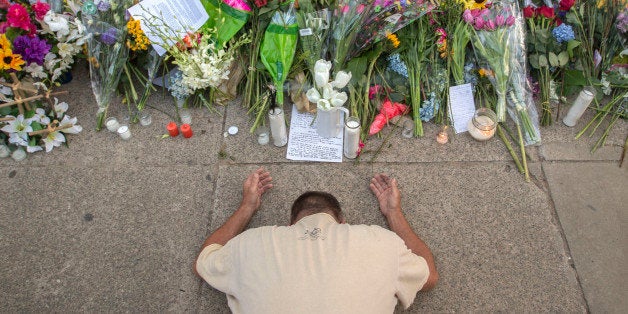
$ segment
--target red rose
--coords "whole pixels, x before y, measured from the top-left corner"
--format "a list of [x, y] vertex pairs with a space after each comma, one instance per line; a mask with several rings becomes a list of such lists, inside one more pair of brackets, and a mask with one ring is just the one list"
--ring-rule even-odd
[[532, 6], [528, 6], [523, 9], [523, 13], [525, 18], [532, 18], [536, 17], [536, 13], [535, 9]]
[[548, 19], [552, 19], [556, 17], [555, 12], [553, 8], [552, 7], [544, 6], [540, 6], [542, 7], [537, 8], [536, 13], [539, 15]]
[[574, 4], [575, 4], [575, 0], [561, 0], [559, 4], [559, 10], [564, 11], [569, 11]]

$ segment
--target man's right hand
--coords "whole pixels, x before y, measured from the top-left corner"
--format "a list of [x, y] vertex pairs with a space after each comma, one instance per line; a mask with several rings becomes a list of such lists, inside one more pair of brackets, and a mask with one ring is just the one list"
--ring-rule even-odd
[[370, 186], [371, 190], [378, 199], [380, 210], [385, 217], [395, 213], [401, 212], [401, 198], [396, 179], [388, 177], [386, 174], [381, 173], [376, 175], [371, 179]]

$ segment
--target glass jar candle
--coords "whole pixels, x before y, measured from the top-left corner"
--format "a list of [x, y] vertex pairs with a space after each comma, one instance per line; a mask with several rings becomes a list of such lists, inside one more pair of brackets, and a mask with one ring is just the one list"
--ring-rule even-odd
[[26, 151], [21, 147], [18, 147], [11, 155], [12, 158], [16, 161], [21, 161], [25, 159], [26, 159], [27, 155]]
[[563, 119], [564, 124], [571, 127], [575, 126], [578, 120], [584, 113], [594, 98], [596, 94], [596, 90], [592, 87], [586, 85], [581, 91], [576, 99], [570, 108], [567, 114]]
[[262, 145], [266, 145], [268, 144], [270, 140], [270, 136], [268, 127], [264, 126], [259, 126], [258, 128], [257, 126], [255, 133], [257, 137], [257, 140], [258, 144]]
[[106, 119], [105, 124], [107, 129], [111, 132], [117, 132], [117, 131], [120, 126], [119, 122], [118, 121], [115, 117], [110, 117]]
[[149, 112], [142, 112], [140, 118], [140, 124], [143, 126], [148, 126], [152, 124], [152, 118]]
[[360, 138], [361, 125], [357, 117], [348, 117], [345, 122], [344, 129], [344, 157], [351, 159], [355, 159], [358, 154]]
[[436, 139], [437, 143], [441, 144], [445, 144], [449, 142], [448, 125], [447, 127], [446, 125], [442, 127], [440, 131], [437, 135]]
[[479, 141], [485, 141], [493, 137], [495, 133], [497, 125], [497, 117], [495, 113], [491, 109], [487, 108], [478, 108], [475, 112], [472, 118], [468, 124], [468, 130], [470, 135], [475, 139]]
[[179, 115], [182, 124], [192, 124], [192, 120], [191, 113], [187, 108], [181, 108], [183, 109], [179, 109]]
[[127, 140], [131, 138], [131, 134], [130, 130], [128, 126], [123, 125], [118, 128], [117, 132], [119, 135], [123, 140]]
[[269, 117], [271, 133], [273, 140], [273, 144], [278, 147], [282, 147], [286, 145], [288, 141], [288, 139], [285, 121], [284, 111], [280, 108], [274, 108], [269, 110]]

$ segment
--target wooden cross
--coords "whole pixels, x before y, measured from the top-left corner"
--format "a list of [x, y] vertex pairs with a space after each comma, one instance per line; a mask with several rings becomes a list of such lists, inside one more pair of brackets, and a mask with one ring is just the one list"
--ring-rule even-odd
[[[14, 72], [10, 74], [13, 83], [0, 82], [0, 84], [11, 88], [14, 96], [14, 100], [6, 103], [0, 104], [0, 108], [16, 105], [18, 108], [19, 114], [24, 114], [25, 109], [30, 111], [31, 109], [30, 102], [33, 101], [38, 100], [43, 98], [50, 106], [51, 108], [54, 106], [54, 102], [51, 97], [56, 95], [68, 93], [64, 91], [52, 93], [51, 91], [47, 91], [40, 95], [39, 90], [31, 88], [27, 86], [18, 79]], [[27, 97], [28, 94], [36, 94], [33, 96]]]

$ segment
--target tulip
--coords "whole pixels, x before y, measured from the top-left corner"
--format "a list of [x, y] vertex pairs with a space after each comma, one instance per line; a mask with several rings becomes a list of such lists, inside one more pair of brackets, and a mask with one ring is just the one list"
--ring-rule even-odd
[[317, 103], [317, 109], [324, 110], [330, 110], [331, 108], [330, 103], [328, 100], [324, 99], [319, 99], [319, 100]]
[[330, 102], [331, 106], [336, 107], [340, 107], [344, 105], [348, 99], [348, 97], [346, 93], [344, 92], [340, 92], [342, 93], [336, 93], [333, 98], [330, 99]]
[[505, 19], [503, 15], [500, 14], [495, 17], [495, 23], [497, 27], [500, 27], [504, 25], [505, 23]]
[[507, 18], [506, 19], [505, 23], [507, 26], [511, 26], [514, 25], [515, 21], [515, 17], [511, 15]]
[[468, 23], [472, 23], [474, 18], [473, 14], [472, 14], [471, 10], [468, 9], [464, 11], [463, 15], [463, 19]]
[[332, 63], [323, 59], [319, 59], [321, 60], [316, 61], [314, 68], [314, 78], [316, 86], [316, 87], [320, 88], [322, 87], [329, 82], [329, 73], [331, 69], [332, 65]]
[[336, 75], [334, 81], [331, 83], [333, 87], [340, 89], [344, 88], [349, 82], [351, 80], [352, 76], [351, 72], [339, 71]]
[[321, 98], [320, 94], [316, 88], [311, 88], [306, 92], [306, 96], [309, 101], [313, 103], [317, 103]]
[[331, 84], [332, 83], [326, 83], [322, 88], [322, 98], [325, 99], [331, 99], [337, 93], [333, 88]]

